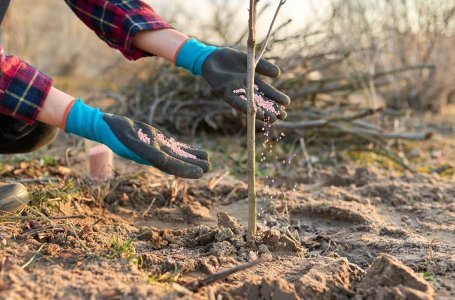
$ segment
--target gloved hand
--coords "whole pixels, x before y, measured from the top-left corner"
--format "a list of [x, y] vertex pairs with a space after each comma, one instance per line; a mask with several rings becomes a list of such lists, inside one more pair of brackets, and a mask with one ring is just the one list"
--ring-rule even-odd
[[91, 140], [99, 142], [106, 145], [113, 150], [113, 152], [122, 157], [136, 162], [142, 164], [154, 166], [164, 172], [181, 177], [190, 178], [198, 178], [210, 170], [209, 158], [207, 152], [195, 148], [186, 144], [177, 142], [172, 139], [167, 137], [157, 129], [147, 124], [131, 120], [125, 117], [101, 112], [99, 108], [93, 108], [85, 104], [81, 99], [76, 99], [67, 110], [66, 123], [64, 126], [66, 132], [75, 134]]
[[[194, 39], [190, 39], [182, 46], [177, 55], [176, 60], [176, 65], [185, 68], [194, 74], [203, 76], [211, 86], [214, 92], [222, 97], [231, 106], [240, 111], [247, 112], [246, 89], [247, 53], [230, 48], [219, 48], [212, 46], [208, 46]], [[255, 98], [257, 109], [257, 119], [270, 123], [274, 122], [278, 119], [284, 119], [287, 115], [283, 107], [290, 104], [290, 98], [261, 79], [257, 74], [275, 78], [280, 75], [280, 69], [275, 65], [261, 58], [256, 67], [255, 84]]]

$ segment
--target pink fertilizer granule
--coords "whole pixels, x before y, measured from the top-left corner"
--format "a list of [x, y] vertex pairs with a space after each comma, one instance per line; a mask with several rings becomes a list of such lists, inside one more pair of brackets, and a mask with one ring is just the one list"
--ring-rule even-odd
[[145, 133], [143, 132], [141, 128], [140, 127], [137, 133], [138, 136], [140, 140], [144, 142], [145, 143], [150, 144], [150, 140], [149, 136]]
[[175, 153], [183, 157], [194, 159], [198, 158], [194, 155], [183, 150], [182, 147], [187, 147], [184, 144], [177, 142], [173, 139], [169, 139], [162, 134], [161, 133], [157, 133], [157, 137], [160, 142], [164, 145], [168, 147]]
[[[254, 97], [255, 102], [260, 108], [271, 112], [275, 114], [276, 115], [280, 114], [279, 113], [273, 104], [274, 103], [263, 98], [264, 94], [260, 92], [257, 85], [254, 85], [255, 91], [256, 89], [258, 93], [255, 92]], [[246, 90], [242, 88], [234, 90], [233, 89], [233, 93], [243, 100], [247, 100], [246, 94]]]

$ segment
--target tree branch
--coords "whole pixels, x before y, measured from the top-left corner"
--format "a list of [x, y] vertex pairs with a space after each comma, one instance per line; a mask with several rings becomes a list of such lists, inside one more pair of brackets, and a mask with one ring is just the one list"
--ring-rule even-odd
[[261, 49], [258, 54], [256, 58], [256, 65], [262, 57], [265, 52], [271, 36], [272, 30], [278, 14], [281, 8], [286, 2], [286, 0], [280, 0], [269, 28], [268, 32], [264, 41], [263, 41]]

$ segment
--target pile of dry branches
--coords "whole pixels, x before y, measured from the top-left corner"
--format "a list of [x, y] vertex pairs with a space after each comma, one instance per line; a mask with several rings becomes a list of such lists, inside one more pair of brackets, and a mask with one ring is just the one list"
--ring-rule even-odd
[[[431, 78], [436, 70], [429, 56], [415, 63], [404, 60], [392, 66], [382, 63], [371, 65], [372, 57], [376, 57], [383, 49], [378, 48], [380, 43], [373, 43], [368, 47], [359, 47], [347, 42], [343, 43], [339, 33], [323, 30], [341, 22], [342, 14], [339, 9], [348, 2], [334, 1], [332, 19], [326, 20], [327, 24], [313, 24], [291, 34], [285, 29], [292, 23], [289, 19], [277, 25], [271, 37], [270, 46], [265, 56], [279, 65], [283, 72], [282, 76], [272, 84], [288, 94], [293, 102], [288, 110], [288, 119], [272, 126], [271, 130], [278, 133], [286, 132], [298, 139], [305, 136], [307, 143], [337, 143], [375, 150], [390, 157], [404, 165], [396, 155], [389, 150], [389, 140], [400, 139], [421, 140], [430, 138], [431, 134], [427, 132], [409, 132], [402, 122], [408, 115], [411, 108], [395, 103], [401, 92], [396, 90], [397, 85], [407, 84], [406, 89], [414, 83], [408, 79], [416, 76]], [[201, 130], [225, 134], [245, 134], [246, 118], [212, 94], [208, 86], [203, 79], [194, 77], [166, 63], [157, 63], [149, 76], [141, 80], [135, 79], [121, 95], [112, 95], [122, 104], [118, 107], [132, 117], [155, 125], [165, 131], [187, 135]], [[221, 32], [228, 26], [219, 26], [223, 21], [223, 13], [221, 7], [218, 15], [214, 13], [213, 34], [222, 37], [227, 46], [242, 49], [247, 32], [234, 37], [232, 32]], [[358, 63], [363, 56], [365, 65]], [[258, 43], [257, 50], [261, 49], [262, 45]], [[258, 130], [264, 126], [259, 123]], [[422, 83], [415, 81], [416, 86]]]

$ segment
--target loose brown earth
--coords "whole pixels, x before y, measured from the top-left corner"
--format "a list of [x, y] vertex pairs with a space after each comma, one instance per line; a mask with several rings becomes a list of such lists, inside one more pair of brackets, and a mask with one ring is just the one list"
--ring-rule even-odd
[[[3, 166], [2, 179], [23, 179], [32, 193], [32, 203], [18, 217], [2, 215], [0, 229], [0, 299], [206, 299], [211, 295], [219, 295], [223, 299], [454, 299], [455, 292], [455, 184], [440, 175], [391, 174], [369, 167], [338, 167], [335, 171], [319, 172], [313, 181], [299, 176], [282, 178], [291, 188], [278, 188], [279, 177], [266, 194], [263, 182], [259, 186], [259, 221], [258, 236], [255, 242], [248, 242], [245, 235], [247, 206], [245, 184], [232, 176], [216, 171], [206, 178], [197, 181], [179, 180], [146, 169], [128, 170], [108, 184], [97, 184], [83, 180], [77, 166], [58, 161], [55, 165], [33, 160], [29, 162], [7, 164]], [[258, 258], [265, 260], [260, 265], [235, 274], [193, 294], [186, 289], [192, 281]], [[29, 180], [44, 177], [65, 178], [58, 182], [38, 182]], [[74, 216], [78, 218], [55, 219], [54, 216]]]

